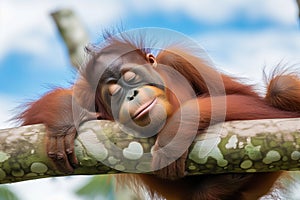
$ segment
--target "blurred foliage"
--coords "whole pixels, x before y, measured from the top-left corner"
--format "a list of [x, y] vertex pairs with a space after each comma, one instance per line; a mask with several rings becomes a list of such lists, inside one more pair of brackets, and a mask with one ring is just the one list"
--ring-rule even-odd
[[15, 193], [10, 190], [5, 186], [1, 186], [0, 189], [0, 200], [19, 200], [19, 199]]
[[116, 188], [116, 183], [114, 177], [115, 176], [107, 175], [95, 175], [86, 184], [76, 191], [76, 194], [82, 198], [82, 199], [93, 200], [138, 200], [140, 199], [128, 186], [124, 186], [118, 185]]
[[104, 199], [110, 200], [114, 200], [115, 199], [114, 196], [115, 191], [114, 190], [114, 182], [112, 177], [108, 175], [102, 175], [100, 176], [96, 176], [92, 177], [88, 183], [81, 188], [76, 191], [76, 194], [84, 199], [89, 199], [87, 200], [96, 199], [101, 199], [101, 197]]

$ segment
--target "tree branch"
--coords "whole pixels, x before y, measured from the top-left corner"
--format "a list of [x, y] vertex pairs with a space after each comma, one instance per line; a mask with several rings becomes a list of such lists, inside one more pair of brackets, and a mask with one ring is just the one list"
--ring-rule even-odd
[[51, 13], [51, 15], [54, 20], [62, 38], [64, 41], [68, 49], [72, 65], [78, 69], [84, 62], [84, 47], [88, 44], [89, 40], [89, 37], [83, 25], [80, 21], [79, 19], [73, 11], [68, 9], [62, 9]]
[[298, 16], [300, 20], [300, 0], [296, 0], [298, 7]]
[[[233, 121], [215, 125], [196, 138], [190, 148], [186, 168], [188, 175], [225, 173], [237, 173], [268, 172], [282, 170], [300, 170], [300, 119], [277, 119], [267, 120]], [[146, 173], [150, 172], [151, 154], [151, 148], [155, 142], [155, 138], [136, 138], [123, 132], [116, 122], [104, 121], [90, 121], [83, 124], [78, 130], [79, 134], [75, 142], [75, 149], [80, 165], [74, 172], [73, 175], [86, 174], [113, 174], [122, 172], [139, 173]], [[44, 125], [40, 124], [9, 129], [0, 130], [0, 183], [8, 183], [40, 178], [67, 175], [55, 170], [54, 166], [51, 161], [47, 156], [45, 150], [45, 133], [46, 129]]]

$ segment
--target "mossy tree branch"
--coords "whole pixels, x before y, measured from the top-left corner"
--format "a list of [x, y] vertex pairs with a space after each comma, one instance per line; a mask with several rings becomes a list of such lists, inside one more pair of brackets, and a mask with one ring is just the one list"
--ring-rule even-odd
[[[300, 119], [273, 119], [271, 120], [234, 121], [216, 125], [212, 127], [207, 131], [196, 138], [190, 148], [186, 168], [188, 175], [225, 173], [239, 173], [266, 172], [282, 170], [300, 170]], [[71, 175], [87, 174], [113, 174], [122, 172], [147, 173], [150, 171], [151, 156], [151, 148], [156, 140], [153, 138], [136, 138], [123, 132], [120, 128], [118, 124], [108, 121], [90, 121], [83, 124], [78, 130], [79, 134], [75, 142], [75, 149], [80, 165]], [[51, 161], [47, 156], [45, 150], [45, 126], [41, 124], [8, 129], [0, 130], [0, 183], [4, 183], [15, 182], [46, 177], [62, 176], [67, 174], [61, 173], [55, 169]]]

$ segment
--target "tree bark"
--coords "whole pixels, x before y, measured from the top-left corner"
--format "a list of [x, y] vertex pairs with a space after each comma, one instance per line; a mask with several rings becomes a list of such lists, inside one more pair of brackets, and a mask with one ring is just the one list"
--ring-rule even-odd
[[[300, 119], [291, 118], [293, 119], [273, 119], [267, 120], [233, 121], [215, 125], [211, 127], [206, 131], [198, 136], [190, 147], [186, 168], [188, 175], [227, 173], [238, 173], [269, 172], [281, 170], [295, 171], [300, 169]], [[75, 151], [80, 164], [71, 175], [109, 174], [124, 173], [151, 173], [151, 149], [155, 141], [155, 137], [149, 138], [136, 138], [123, 132], [117, 123], [103, 120], [101, 121], [90, 121], [85, 123], [79, 127], [77, 139], [75, 141]], [[9, 129], [0, 130], [0, 183], [8, 183], [40, 178], [46, 177], [63, 176], [67, 175], [56, 170], [52, 162], [47, 156], [45, 149], [46, 129], [44, 125], [40, 124]]]

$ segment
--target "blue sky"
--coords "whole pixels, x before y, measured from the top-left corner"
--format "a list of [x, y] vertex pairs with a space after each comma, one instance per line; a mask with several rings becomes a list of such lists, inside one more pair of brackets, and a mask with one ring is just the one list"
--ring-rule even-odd
[[[65, 47], [49, 14], [57, 9], [66, 8], [71, 8], [77, 13], [90, 34], [92, 42], [98, 42], [101, 30], [122, 23], [125, 28], [158, 27], [174, 29], [191, 37], [197, 41], [205, 48], [217, 67], [223, 71], [250, 79], [249, 83], [261, 83], [262, 69], [265, 65], [271, 67], [282, 61], [293, 64], [300, 62], [300, 34], [299, 30], [298, 13], [295, 0], [242, 0], [238, 1], [226, 0], [213, 1], [209, 0], [154, 0], [150, 1], [136, 0], [87, 0], [83, 1], [75, 0], [67, 0], [63, 1], [55, 0], [28, 0], [24, 1], [12, 0], [0, 0], [0, 7], [0, 128], [15, 126], [5, 121], [13, 114], [11, 110], [21, 103], [38, 97], [47, 91], [53, 86], [69, 86], [76, 76], [76, 74], [70, 64]], [[16, 190], [38, 196], [29, 198], [25, 194], [24, 199], [38, 199], [41, 195], [45, 199], [66, 199], [71, 198], [71, 194], [63, 192], [48, 192], [57, 190], [57, 185], [44, 181], [37, 181], [34, 187], [48, 188], [37, 192], [29, 192], [32, 184], [17, 184], [13, 186]], [[60, 187], [64, 187], [61, 179]], [[46, 197], [43, 193], [49, 193]]]
[[[2, 1], [2, 18], [2, 24], [10, 27], [1, 30], [1, 41], [5, 43], [0, 49], [0, 95], [10, 96], [21, 100], [37, 96], [45, 92], [49, 85], [67, 86], [75, 77], [71, 72], [66, 50], [49, 14], [56, 9], [68, 7], [73, 8], [80, 17], [91, 34], [91, 42], [97, 41], [102, 29], [122, 22], [125, 28], [138, 28], [147, 26], [162, 27], [176, 30], [193, 37], [207, 40], [200, 42], [206, 48], [210, 48], [212, 38], [207, 37], [212, 34], [216, 36], [216, 40], [222, 45], [220, 38], [227, 39], [225, 35], [233, 34], [237, 43], [240, 35], [247, 34], [251, 37], [258, 33], [273, 30], [272, 35], [283, 34], [279, 37], [286, 37], [285, 32], [297, 31], [296, 10], [295, 2], [291, 1], [278, 0], [278, 6], [285, 5], [279, 9], [271, 3], [263, 3], [259, 1], [242, 1], [237, 3], [223, 1], [212, 3], [205, 1], [183, 1], [167, 1], [162, 5], [157, 1], [148, 2], [144, 1], [110, 1], [88, 1], [83, 4], [78, 1], [66, 1], [62, 3], [58, 1], [36, 1], [32, 0], [23, 2], [17, 1]], [[223, 54], [218, 52], [217, 58], [224, 59], [228, 50]], [[215, 48], [210, 51], [220, 51], [222, 47]], [[229, 44], [234, 45], [240, 46], [242, 44]], [[190, 6], [185, 5], [190, 2]]]

